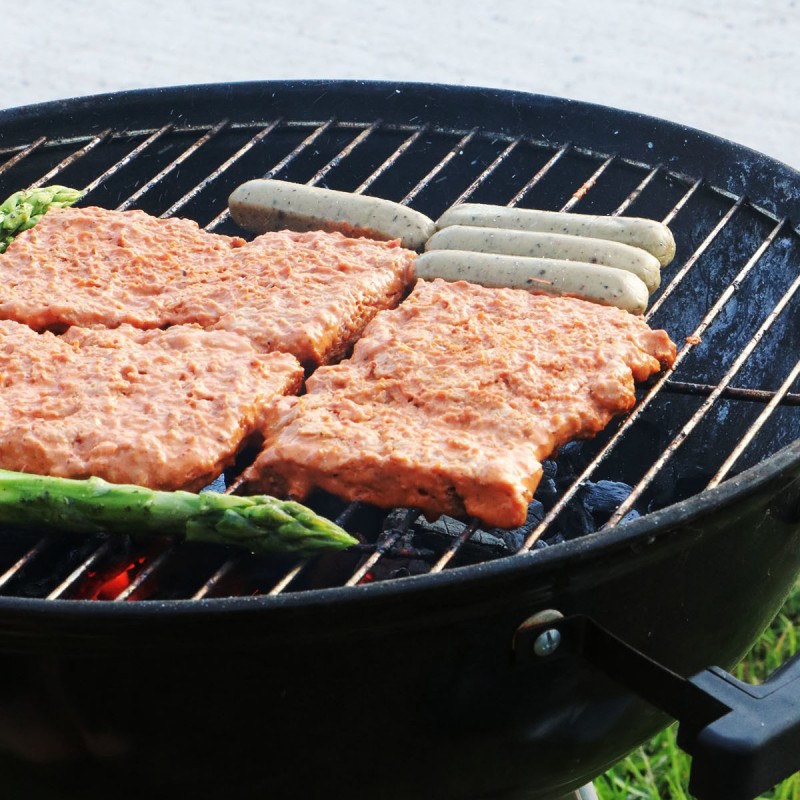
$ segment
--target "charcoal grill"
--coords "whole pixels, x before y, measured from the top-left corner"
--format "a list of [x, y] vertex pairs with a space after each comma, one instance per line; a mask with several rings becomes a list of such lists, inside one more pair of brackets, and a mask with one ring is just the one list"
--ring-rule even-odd
[[[361, 82], [266, 82], [129, 92], [46, 104], [0, 112], [0, 193], [56, 182], [87, 189], [83, 204], [191, 217], [211, 231], [241, 234], [226, 212], [227, 196], [244, 179], [271, 177], [387, 197], [435, 217], [458, 201], [662, 218], [676, 234], [677, 254], [647, 312], [651, 325], [666, 328], [680, 347], [675, 369], [640, 388], [638, 407], [595, 440], [569, 445], [549, 464], [526, 525], [517, 531], [483, 530], [471, 520], [426, 521], [412, 509], [385, 511], [319, 494], [311, 503], [357, 536], [363, 544], [345, 553], [304, 560], [247, 556], [220, 548], [161, 541], [78, 539], [28, 530], [4, 529], [0, 542], [0, 786], [45, 798], [120, 796], [322, 797], [343, 786], [355, 797], [558, 797], [587, 782], [677, 716], [684, 744], [696, 754], [692, 790], [705, 797], [750, 797], [798, 765], [781, 750], [797, 745], [796, 664], [762, 689], [746, 689], [710, 665], [734, 665], [777, 611], [800, 571], [800, 187], [800, 174], [758, 153], [672, 123], [592, 105], [538, 96], [471, 88]], [[785, 709], [765, 748], [739, 727], [714, 728], [724, 702], [738, 706], [743, 697], [764, 720]], [[731, 752], [718, 746], [733, 730], [742, 734]]]

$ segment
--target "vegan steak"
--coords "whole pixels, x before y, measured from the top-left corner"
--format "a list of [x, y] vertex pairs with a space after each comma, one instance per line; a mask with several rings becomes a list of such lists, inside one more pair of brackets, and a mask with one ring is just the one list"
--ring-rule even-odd
[[308, 381], [305, 396], [278, 398], [269, 412], [263, 451], [243, 476], [245, 489], [304, 499], [316, 486], [348, 500], [362, 500], [383, 507], [414, 506], [428, 515], [476, 516], [487, 526], [514, 527], [524, 523], [527, 508], [542, 473], [541, 461], [570, 439], [595, 436], [615, 415], [628, 411], [635, 403], [634, 383], [675, 362], [675, 346], [664, 331], [650, 329], [642, 319], [621, 310], [570, 297], [555, 297], [508, 289], [488, 289], [468, 282], [420, 281], [398, 309], [378, 313], [359, 340], [350, 359], [318, 370]]
[[152, 488], [197, 490], [214, 480], [233, 459], [243, 443], [260, 427], [262, 411], [277, 395], [298, 391], [304, 372], [295, 358], [283, 353], [258, 354], [247, 339], [225, 331], [208, 332], [197, 326], [177, 326], [164, 330], [141, 331], [125, 324], [113, 330], [71, 328], [62, 335], [36, 332], [29, 327], [12, 321], [0, 321], [0, 468], [70, 478], [98, 476], [115, 483], [134, 483]]
[[205, 328], [237, 332], [249, 339], [260, 353], [278, 350], [295, 355], [308, 369], [333, 361], [346, 353], [376, 311], [397, 305], [412, 279], [414, 253], [393, 243], [321, 232], [295, 233], [286, 231], [263, 234], [252, 241], [205, 232], [191, 219], [159, 219], [139, 210], [117, 211], [89, 207], [52, 209], [33, 227], [17, 236], [0, 259], [0, 318], [24, 323], [36, 329], [60, 331], [70, 326], [114, 328], [125, 323], [144, 330], [182, 324], [198, 324]]

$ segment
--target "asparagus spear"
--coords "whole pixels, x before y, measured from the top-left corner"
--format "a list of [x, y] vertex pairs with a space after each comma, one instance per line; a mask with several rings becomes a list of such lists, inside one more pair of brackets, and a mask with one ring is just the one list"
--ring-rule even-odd
[[39, 221], [46, 211], [53, 207], [64, 207], [71, 206], [83, 196], [83, 191], [58, 185], [53, 185], [17, 191], [0, 204], [0, 253], [4, 252], [8, 245], [19, 233], [32, 227]]
[[0, 470], [0, 523], [45, 525], [62, 531], [85, 533], [105, 532], [138, 535], [181, 535], [187, 540], [237, 545], [256, 553], [298, 553], [306, 555], [325, 550], [342, 549], [356, 544], [357, 540], [332, 522], [316, 514], [301, 504], [265, 496], [236, 496], [210, 492], [198, 494], [183, 491], [165, 492], [134, 485], [112, 484], [94, 476], [84, 481]]

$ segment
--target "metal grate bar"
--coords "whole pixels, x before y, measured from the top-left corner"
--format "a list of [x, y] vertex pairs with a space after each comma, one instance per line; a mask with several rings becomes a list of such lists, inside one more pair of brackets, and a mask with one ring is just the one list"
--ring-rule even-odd
[[550, 170], [572, 147], [571, 143], [567, 143], [558, 150], [551, 157], [536, 173], [511, 199], [506, 205], [512, 207], [516, 206], [545, 176]]
[[278, 126], [281, 120], [277, 119], [261, 130], [231, 156], [221, 165], [193, 187], [190, 191], [185, 194], [163, 213], [162, 217], [172, 216], [227, 170], [267, 136]]
[[268, 179], [273, 178], [279, 173], [301, 153], [305, 150], [333, 126], [335, 119], [330, 119], [325, 122], [320, 124], [311, 134], [304, 139], [289, 153], [270, 170], [264, 174], [263, 178]]
[[[193, 595], [193, 599], [201, 599], [208, 596], [221, 581], [240, 563], [241, 559], [239, 556], [232, 556], [225, 561], [204, 583], [197, 592]], [[227, 495], [233, 494], [238, 485], [238, 481], [228, 485], [223, 493]]]
[[125, 589], [114, 598], [113, 602], [120, 602], [132, 599], [133, 595], [161, 569], [166, 563], [172, 554], [176, 551], [178, 546], [176, 541], [171, 540], [164, 550], [149, 562], [146, 566], [141, 569]]
[[722, 231], [745, 202], [745, 197], [741, 196], [736, 202], [720, 220], [706, 238], [687, 260], [683, 266], [672, 278], [670, 282], [650, 307], [645, 317], [648, 321], [658, 310], [672, 293], [680, 284], [690, 270]]
[[81, 148], [60, 162], [31, 185], [31, 188], [36, 188], [46, 184], [61, 172], [88, 154], [108, 138], [112, 133], [112, 129], [107, 129], [94, 137]]
[[37, 139], [16, 153], [4, 163], [0, 167], [0, 174], [12, 168], [25, 158], [32, 153], [47, 141], [47, 137], [42, 136]]
[[400, 202], [401, 204], [406, 205], [410, 204], [422, 190], [428, 186], [431, 182], [456, 156], [460, 154], [477, 133], [475, 128], [463, 136], [455, 146], [434, 166]]
[[465, 527], [459, 536], [454, 538], [447, 549], [431, 568], [429, 572], [434, 573], [441, 572], [450, 562], [462, 547], [473, 535], [480, 525], [479, 520], [473, 519]]
[[140, 154], [173, 128], [172, 124], [168, 124], [154, 132], [130, 152], [95, 179], [84, 188], [84, 197], [99, 186], [134, 160]]
[[371, 555], [365, 559], [359, 567], [344, 584], [344, 586], [354, 586], [359, 584], [367, 574], [378, 562], [397, 542], [404, 533], [398, 529], [393, 529], [381, 542]]
[[377, 168], [354, 190], [354, 194], [362, 194], [380, 177], [389, 169], [394, 166], [399, 159], [417, 140], [429, 130], [429, 125], [424, 125], [416, 130]]
[[[278, 595], [286, 589], [302, 572], [311, 562], [312, 558], [306, 558], [301, 560], [294, 565], [282, 577], [267, 593], [270, 596]], [[335, 523], [341, 527], [346, 527], [349, 521], [355, 513], [363, 504], [359, 501], [353, 501], [345, 508], [343, 512], [336, 517]]]
[[415, 509], [407, 509], [404, 519], [399, 526], [392, 528], [376, 546], [375, 551], [360, 565], [346, 582], [344, 586], [354, 586], [360, 583], [371, 569], [377, 564], [381, 557], [387, 553], [407, 531], [421, 513]]
[[121, 210], [126, 210], [132, 206], [151, 189], [182, 164], [199, 149], [227, 126], [228, 120], [224, 120], [208, 130], [179, 156], [164, 168], [154, 177], [148, 181], [122, 204], [118, 208]]
[[[774, 401], [777, 393], [779, 396], [776, 403], [791, 406], [800, 405], [800, 394], [788, 392], [784, 393], [755, 389], [729, 386], [724, 390], [723, 398], [738, 399], [761, 403], [768, 403]], [[664, 390], [682, 394], [701, 396], [706, 396], [714, 390], [714, 385], [668, 380]]]
[[303, 559], [292, 567], [267, 593], [270, 596], [276, 596], [285, 590], [301, 573], [312, 559]]
[[731, 367], [714, 390], [668, 446], [659, 456], [641, 480], [610, 518], [607, 525], [612, 527], [623, 518], [661, 470], [669, 461], [675, 453], [712, 407], [723, 391], [741, 368], [800, 287], [800, 276], [798, 276], [790, 288], [762, 323], [755, 335], [741, 351]]
[[522, 142], [524, 137], [519, 136], [508, 144], [505, 148], [457, 198], [452, 205], [454, 206], [466, 201], [510, 155], [518, 145]]
[[718, 471], [708, 484], [707, 488], [712, 488], [720, 483], [727, 475], [754, 438], [784, 399], [789, 396], [789, 389], [800, 376], [800, 361], [798, 361], [778, 390], [724, 462]]
[[583, 185], [576, 190], [568, 201], [562, 206], [561, 211], [568, 212], [572, 210], [596, 184], [598, 180], [602, 175], [615, 160], [614, 155], [605, 160]]
[[662, 220], [663, 224], [668, 225], [672, 222], [677, 215], [685, 206], [703, 184], [703, 179], [698, 179], [693, 183], [689, 189], [678, 202]]
[[381, 120], [376, 120], [373, 124], [363, 130], [346, 146], [313, 176], [310, 180], [305, 183], [310, 186], [314, 186], [321, 182], [326, 175], [346, 158], [360, 145], [370, 137], [381, 125]]
[[[664, 373], [652, 386], [633, 411], [622, 423], [616, 432], [553, 506], [538, 525], [533, 529], [521, 547], [520, 552], [529, 551], [575, 495], [583, 483], [591, 477], [597, 469], [606, 459], [667, 383], [670, 373]], [[738, 285], [755, 266], [763, 254], [774, 241], [784, 226], [785, 221], [780, 221], [764, 241], [701, 321], [692, 336], [688, 337], [686, 346], [678, 352], [672, 370], [675, 371], [695, 346], [692, 342], [699, 340], [704, 332], [720, 313]]]
[[28, 565], [42, 553], [53, 540], [53, 537], [43, 537], [29, 550], [24, 554], [9, 568], [0, 576], [0, 591]]
[[240, 558], [230, 558], [225, 561], [203, 584], [197, 592], [193, 595], [191, 599], [202, 599], [209, 596], [213, 591], [216, 586], [240, 564]]
[[[274, 177], [329, 129], [334, 123], [334, 119], [330, 119], [325, 122], [320, 124], [311, 134], [304, 139], [289, 153], [261, 177], [265, 179], [270, 179]], [[230, 217], [230, 211], [226, 208], [211, 221], [206, 226], [206, 230], [213, 230]]]
[[110, 540], [107, 539], [95, 549], [93, 553], [74, 569], [72, 573], [68, 576], [46, 596], [49, 600], [61, 598], [64, 595], [73, 587], [87, 578], [91, 569], [104, 557], [110, 552], [112, 546]]
[[623, 201], [611, 214], [617, 216], [622, 215], [641, 195], [663, 169], [661, 165], [652, 169], [644, 179], [640, 183]]

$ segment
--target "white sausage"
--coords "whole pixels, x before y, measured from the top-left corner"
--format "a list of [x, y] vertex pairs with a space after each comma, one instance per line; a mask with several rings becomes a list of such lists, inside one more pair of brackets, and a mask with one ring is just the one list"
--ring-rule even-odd
[[404, 247], [418, 250], [436, 229], [430, 218], [403, 205], [379, 198], [276, 180], [254, 179], [239, 186], [229, 197], [229, 208], [232, 218], [242, 227], [254, 233], [281, 230], [307, 231], [312, 230], [338, 231], [350, 236], [364, 236], [384, 240], [399, 239]]
[[632, 273], [605, 266], [570, 261], [451, 250], [429, 250], [415, 259], [415, 271], [418, 278], [429, 279], [440, 278], [447, 281], [463, 280], [489, 287], [505, 287], [559, 294], [569, 294], [606, 305], [613, 305], [636, 314], [644, 313], [648, 300], [648, 291], [644, 283]]
[[614, 241], [561, 234], [455, 225], [442, 228], [430, 238], [425, 246], [426, 250], [448, 249], [575, 261], [603, 265], [631, 272], [643, 281], [651, 294], [660, 286], [660, 265], [656, 257], [642, 249]]
[[436, 221], [437, 229], [453, 225], [463, 225], [504, 228], [581, 236], [611, 240], [642, 248], [654, 255], [662, 266], [668, 265], [675, 256], [675, 241], [669, 228], [661, 222], [644, 218], [590, 215], [478, 204], [460, 204], [450, 208]]

